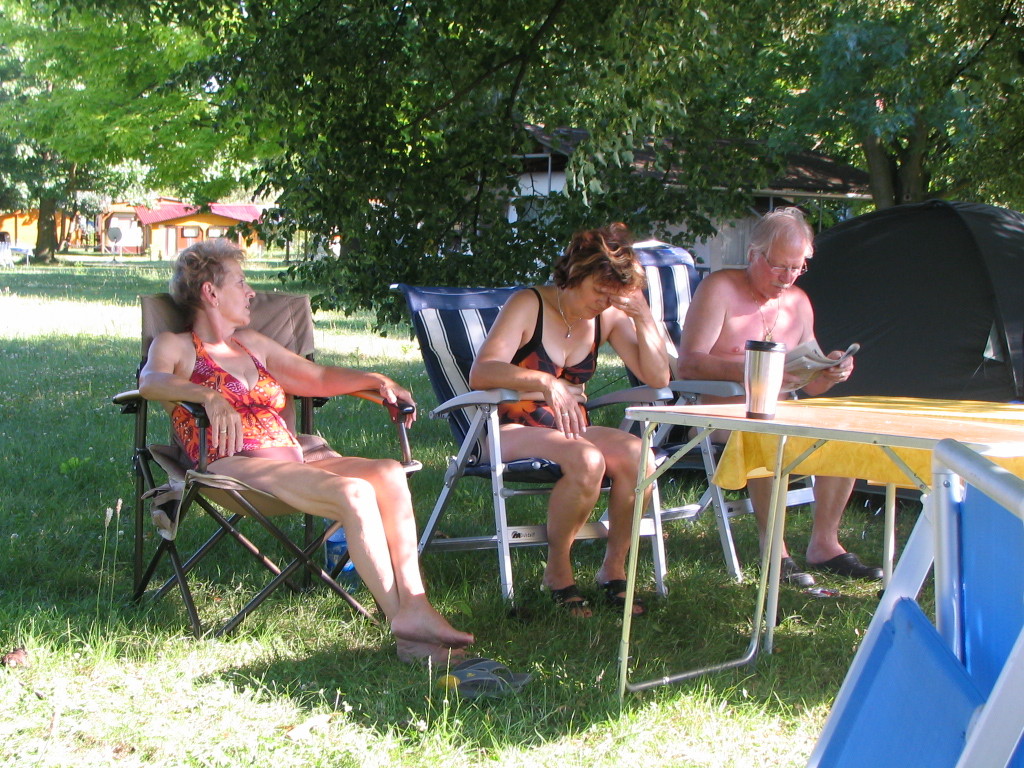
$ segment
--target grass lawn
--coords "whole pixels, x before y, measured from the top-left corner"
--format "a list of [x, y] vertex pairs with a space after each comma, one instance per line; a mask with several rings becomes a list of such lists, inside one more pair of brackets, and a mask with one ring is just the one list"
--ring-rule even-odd
[[[0, 764], [15, 766], [478, 766], [803, 766], [877, 602], [875, 586], [822, 578], [842, 596], [827, 600], [787, 588], [782, 595], [775, 653], [751, 667], [630, 696], [621, 708], [616, 691], [620, 615], [609, 609], [584, 622], [560, 615], [536, 590], [545, 551], [519, 550], [514, 566], [521, 600], [515, 613], [499, 597], [495, 557], [489, 552], [424, 555], [423, 565], [433, 601], [458, 626], [476, 634], [475, 651], [535, 676], [518, 696], [470, 702], [449, 698], [434, 684], [440, 671], [399, 663], [388, 634], [353, 615], [326, 591], [276, 596], [227, 639], [193, 641], [177, 593], [158, 603], [131, 604], [131, 418], [120, 415], [109, 398], [133, 385], [139, 354], [138, 294], [165, 289], [169, 264], [139, 263], [16, 267], [0, 271], [0, 447], [0, 654], [23, 645], [29, 665], [0, 668]], [[670, 595], [634, 624], [635, 676], [646, 678], [733, 657], [745, 648], [756, 583], [756, 533], [752, 518], [733, 522], [748, 581], [734, 584], [725, 573], [712, 519], [667, 525]], [[386, 371], [416, 392], [422, 416], [412, 433], [414, 453], [426, 467], [410, 481], [421, 523], [431, 509], [452, 447], [446, 424], [425, 417], [434, 402], [416, 347], [405, 329], [391, 329], [386, 339], [372, 333], [370, 316], [317, 315], [319, 360]], [[387, 423], [375, 407], [343, 397], [321, 410], [318, 428], [344, 452], [374, 456], [397, 455]], [[194, 585], [201, 616], [227, 615], [261, 580], [258, 572], [233, 555], [196, 571]], [[867, 560], [880, 560], [882, 521], [879, 501], [855, 504], [845, 517], [843, 539]], [[451, 532], [486, 517], [489, 490], [484, 483], [460, 496]], [[580, 586], [591, 586], [602, 552], [600, 544], [580, 543], [574, 548]], [[790, 512], [788, 540], [799, 554], [810, 526], [807, 511]], [[276, 288], [279, 265], [255, 262], [247, 271], [256, 288]], [[615, 362], [605, 358], [595, 389], [623, 386]], [[662, 490], [670, 497], [693, 498], [696, 480], [682, 475]], [[543, 519], [542, 504], [537, 499], [516, 505], [524, 515]], [[914, 523], [916, 508], [899, 516], [901, 542]], [[205, 522], [195, 518], [184, 538], [204, 539]], [[155, 415], [151, 435], [163, 429]]]

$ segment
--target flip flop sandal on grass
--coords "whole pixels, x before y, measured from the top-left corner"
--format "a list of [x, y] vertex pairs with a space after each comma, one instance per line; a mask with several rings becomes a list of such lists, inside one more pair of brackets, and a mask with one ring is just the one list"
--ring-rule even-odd
[[531, 679], [532, 675], [528, 673], [513, 673], [502, 663], [486, 658], [475, 658], [466, 660], [451, 668], [448, 674], [440, 678], [438, 682], [440, 687], [456, 692], [461, 698], [472, 699], [483, 696], [500, 696], [519, 691], [525, 683]]

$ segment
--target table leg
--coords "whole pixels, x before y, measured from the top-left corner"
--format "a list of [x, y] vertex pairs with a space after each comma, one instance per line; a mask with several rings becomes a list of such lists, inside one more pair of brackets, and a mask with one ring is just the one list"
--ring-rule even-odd
[[[765, 613], [766, 628], [764, 644], [764, 651], [770, 653], [773, 646], [774, 627], [776, 622], [779, 592], [781, 579], [781, 553], [784, 539], [786, 500], [790, 475], [784, 468], [784, 451], [787, 436], [779, 436], [770, 508], [766, 529], [765, 545], [767, 558], [763, 557], [762, 570], [765, 566], [764, 559], [768, 560], [768, 579], [767, 602]], [[757, 626], [754, 631], [760, 631]]]
[[[627, 563], [627, 591], [623, 614], [622, 633], [619, 652], [619, 700], [623, 702], [626, 691], [639, 691], [663, 685], [681, 682], [707, 674], [749, 665], [756, 659], [760, 638], [760, 627], [763, 614], [764, 598], [768, 575], [767, 569], [762, 568], [761, 581], [750, 640], [746, 651], [738, 658], [697, 669], [666, 675], [662, 677], [634, 683], [628, 682], [629, 650], [629, 638], [631, 629], [633, 593], [637, 565], [640, 522], [642, 511], [641, 501], [644, 489], [653, 483], [682, 456], [712, 433], [710, 428], [702, 428], [699, 434], [666, 460], [650, 477], [645, 479], [646, 467], [641, 465], [636, 488], [637, 500], [635, 507], [630, 551]], [[655, 426], [644, 422], [642, 437], [643, 456], [646, 456]]]
[[638, 557], [640, 528], [643, 514], [644, 493], [647, 486], [656, 481], [656, 477], [647, 478], [647, 467], [652, 435], [656, 425], [644, 421], [642, 432], [641, 458], [635, 494], [634, 511], [626, 577], [627, 581], [619, 655], [619, 700], [623, 701], [627, 684], [629, 657], [629, 641], [633, 608]]
[[883, 565], [883, 589], [888, 587], [892, 577], [895, 553], [895, 523], [896, 489], [895, 484], [886, 484], [884, 518]]

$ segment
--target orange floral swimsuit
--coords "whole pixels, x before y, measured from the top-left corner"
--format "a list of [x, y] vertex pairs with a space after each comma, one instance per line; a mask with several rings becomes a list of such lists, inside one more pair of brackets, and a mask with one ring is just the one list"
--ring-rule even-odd
[[[530, 340], [517, 351], [511, 362], [515, 365], [531, 370], [538, 370], [552, 375], [574, 385], [582, 385], [589, 381], [596, 369], [598, 350], [601, 336], [600, 315], [596, 316], [594, 341], [587, 356], [578, 363], [570, 366], [560, 367], [552, 361], [542, 344], [543, 326], [543, 301], [538, 290], [530, 288], [538, 297], [539, 307], [535, 330]], [[554, 408], [544, 401], [523, 400], [513, 403], [498, 404], [499, 421], [503, 424], [518, 424], [556, 428]], [[585, 409], [581, 403], [579, 407], [586, 424], [590, 423]]]
[[[192, 337], [196, 352], [196, 362], [189, 381], [219, 391], [241, 416], [243, 431], [243, 452], [272, 447], [293, 447], [299, 451], [299, 445], [281, 414], [287, 403], [287, 396], [282, 388], [250, 351], [236, 340], [231, 340], [251, 357], [258, 372], [257, 383], [249, 390], [245, 384], [219, 366], [208, 354], [202, 341], [193, 332]], [[192, 417], [180, 404], [171, 413], [172, 428], [178, 440], [194, 464], [199, 465], [199, 432]], [[212, 462], [220, 457], [209, 447], [207, 461]], [[208, 445], [213, 444], [208, 433]]]

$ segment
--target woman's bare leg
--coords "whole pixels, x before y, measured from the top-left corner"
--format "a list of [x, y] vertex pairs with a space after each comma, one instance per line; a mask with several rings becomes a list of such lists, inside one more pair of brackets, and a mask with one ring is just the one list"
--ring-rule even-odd
[[[612, 481], [608, 499], [609, 532], [605, 559], [597, 577], [600, 582], [625, 578], [625, 563], [630, 544], [635, 501], [635, 491], [640, 460], [641, 439], [622, 430], [606, 427], [590, 427], [584, 436], [594, 444], [604, 455], [606, 466], [606, 476]], [[647, 476], [655, 470], [653, 456], [648, 459]], [[649, 488], [644, 499], [645, 505], [649, 501], [651, 493]]]
[[[542, 583], [554, 591], [575, 583], [571, 559], [571, 549], [576, 535], [589, 517], [600, 494], [601, 481], [604, 475], [604, 462], [600, 452], [586, 439], [568, 439], [560, 432], [546, 428], [517, 426], [502, 428], [502, 452], [505, 460], [535, 456], [555, 461], [561, 466], [564, 475], [554, 484], [548, 503], [548, 559]], [[580, 615], [589, 615], [589, 611], [579, 610]]]
[[[411, 498], [404, 470], [397, 461], [343, 457], [316, 462], [311, 465], [342, 476], [364, 480], [373, 488], [378, 518], [381, 522], [390, 558], [389, 569], [394, 589], [387, 592], [388, 604], [380, 603], [382, 611], [388, 616], [393, 634], [401, 640], [435, 643], [451, 647], [463, 647], [473, 642], [473, 636], [456, 630], [432, 607], [427, 598], [418, 559], [418, 540]], [[358, 559], [370, 555], [368, 541], [361, 546], [357, 539], [356, 546], [352, 546], [353, 559], [358, 572], [362, 573]], [[352, 534], [346, 530], [348, 540], [352, 544]]]
[[[399, 643], [399, 654], [404, 658], [429, 657], [437, 661], [451, 648], [461, 648], [473, 641], [472, 635], [456, 631], [428, 602], [418, 568], [415, 527], [405, 477], [401, 475], [401, 489], [395, 486], [394, 473], [390, 473], [387, 460], [380, 462], [391, 481], [384, 481], [375, 461], [341, 458], [306, 464], [247, 457], [230, 457], [211, 464], [211, 471], [231, 476], [274, 495], [303, 512], [342, 522], [345, 527], [354, 565], [388, 620]], [[379, 492], [373, 482], [378, 482], [384, 492]]]

